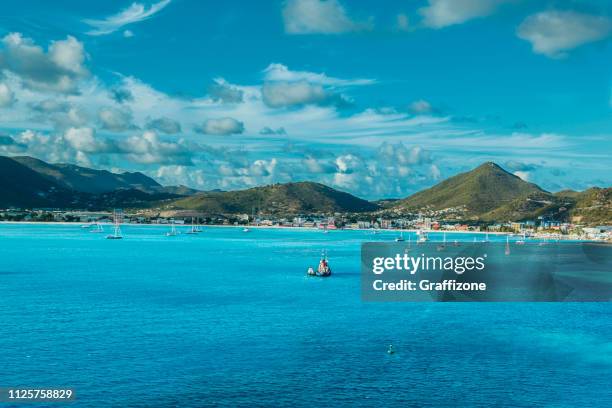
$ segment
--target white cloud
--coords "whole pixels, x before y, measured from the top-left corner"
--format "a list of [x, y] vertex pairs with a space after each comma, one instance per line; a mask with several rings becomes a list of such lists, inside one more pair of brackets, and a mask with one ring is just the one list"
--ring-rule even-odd
[[175, 134], [181, 132], [181, 128], [180, 123], [170, 118], [164, 117], [149, 121], [146, 125], [147, 129], [157, 130], [164, 133], [169, 134]]
[[171, 0], [163, 0], [153, 4], [147, 9], [143, 4], [134, 2], [127, 8], [114, 15], [109, 16], [102, 20], [90, 19], [82, 20], [87, 24], [93, 28], [86, 33], [93, 36], [105, 35], [112, 33], [127, 25], [143, 21], [152, 17], [171, 3]]
[[197, 150], [196, 146], [191, 146], [185, 140], [181, 139], [177, 141], [164, 141], [153, 132], [147, 131], [140, 135], [130, 136], [126, 141], [119, 143], [120, 151], [127, 155], [127, 159], [133, 162], [147, 164], [172, 164], [191, 165], [194, 150]]
[[200, 133], [215, 135], [223, 135], [238, 134], [243, 133], [244, 129], [244, 124], [236, 119], [229, 117], [225, 117], [223, 118], [217, 118], [207, 119], [202, 126], [203, 127], [197, 129]]
[[110, 152], [114, 150], [113, 145], [107, 142], [108, 141], [96, 139], [95, 132], [92, 128], [69, 128], [64, 134], [64, 140], [66, 140], [71, 147], [80, 152], [97, 154], [98, 153]]
[[337, 0], [289, 0], [285, 2], [282, 12], [285, 30], [286, 33], [293, 34], [336, 34], [354, 31], [369, 29], [372, 24], [356, 22], [349, 17], [343, 5]]
[[289, 69], [286, 65], [278, 63], [271, 63], [263, 72], [265, 81], [295, 82], [302, 81], [306, 81], [310, 83], [314, 83], [329, 86], [343, 86], [366, 85], [374, 84], [376, 81], [372, 79], [341, 79], [327, 76], [325, 73], [317, 73], [306, 71], [294, 71]]
[[15, 97], [14, 99], [14, 94], [7, 84], [5, 83], [0, 83], [0, 108], [2, 107], [6, 107], [10, 106], [14, 103]]
[[213, 100], [218, 102], [225, 103], [239, 103], [243, 102], [244, 92], [237, 87], [230, 84], [221, 78], [217, 78], [212, 85], [208, 89], [209, 94]]
[[113, 131], [119, 132], [127, 130], [134, 127], [132, 123], [132, 116], [130, 112], [126, 110], [122, 110], [110, 107], [105, 107], [100, 109], [98, 113], [98, 117], [101, 123], [103, 128], [108, 130]]
[[487, 16], [493, 13], [500, 4], [512, 1], [510, 0], [428, 0], [429, 5], [418, 10], [419, 14], [423, 17], [423, 24], [428, 27], [437, 29], [457, 24], [460, 24], [472, 19]]
[[83, 44], [70, 35], [64, 40], [55, 41], [51, 42], [47, 53], [30, 39], [24, 37], [19, 33], [10, 33], [2, 39], [3, 48], [0, 54], [0, 68], [11, 72], [18, 76], [28, 88], [46, 91], [69, 92], [75, 92], [77, 87], [77, 81], [89, 75], [84, 63], [86, 56]]
[[572, 11], [559, 11], [553, 10], [538, 13], [527, 17], [517, 29], [517, 37], [530, 42], [535, 53], [542, 54], [552, 58], [557, 58], [565, 56], [567, 52], [584, 44], [601, 40], [605, 38], [610, 34], [612, 27], [612, 22], [608, 17], [585, 14]]
[[518, 177], [522, 179], [524, 181], [529, 181], [530, 173], [525, 171], [515, 171], [513, 174]]
[[320, 103], [326, 100], [330, 96], [320, 84], [312, 84], [305, 81], [299, 81], [297, 82], [275, 82], [265, 83], [262, 88], [263, 101], [267, 105], [274, 108], [309, 104]]

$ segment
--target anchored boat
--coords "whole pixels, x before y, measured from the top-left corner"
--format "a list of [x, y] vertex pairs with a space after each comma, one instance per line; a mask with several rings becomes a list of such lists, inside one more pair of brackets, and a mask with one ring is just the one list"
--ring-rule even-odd
[[307, 273], [308, 276], [327, 277], [331, 276], [332, 271], [328, 261], [326, 251], [323, 251], [318, 265], [316, 271], [311, 267], [308, 268]]
[[[120, 229], [121, 217], [122, 213], [120, 211], [116, 210], [115, 210], [113, 214], [113, 218], [114, 230], [113, 234], [107, 236], [106, 239], [117, 240], [122, 239], [123, 237]], [[97, 232], [102, 232], [101, 226], [99, 223], [98, 225], [100, 229], [101, 230]]]

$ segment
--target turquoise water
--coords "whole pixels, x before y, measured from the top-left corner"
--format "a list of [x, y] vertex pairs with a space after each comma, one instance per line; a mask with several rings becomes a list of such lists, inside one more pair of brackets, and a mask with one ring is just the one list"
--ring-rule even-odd
[[[70, 386], [77, 390], [75, 407], [258, 406], [549, 406], [553, 407], [612, 406], [612, 332], [610, 303], [363, 303], [360, 299], [359, 252], [363, 240], [392, 240], [394, 233], [371, 234], [360, 231], [334, 231], [328, 234], [315, 231], [257, 229], [245, 234], [239, 228], [208, 228], [197, 236], [164, 237], [165, 227], [125, 226], [123, 241], [111, 241], [73, 225], [53, 226], [0, 225], [0, 386]], [[327, 247], [335, 275], [329, 279], [307, 279], [304, 270], [317, 262], [321, 249]], [[397, 351], [393, 356], [386, 353], [387, 344], [393, 343]], [[474, 236], [461, 234], [458, 239], [471, 241]]]

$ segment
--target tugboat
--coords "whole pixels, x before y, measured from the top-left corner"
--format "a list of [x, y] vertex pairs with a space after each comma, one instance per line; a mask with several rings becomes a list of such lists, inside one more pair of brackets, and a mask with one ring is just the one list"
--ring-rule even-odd
[[329, 265], [327, 256], [325, 251], [323, 251], [318, 265], [316, 271], [310, 266], [307, 271], [307, 276], [327, 277], [331, 276], [332, 271]]

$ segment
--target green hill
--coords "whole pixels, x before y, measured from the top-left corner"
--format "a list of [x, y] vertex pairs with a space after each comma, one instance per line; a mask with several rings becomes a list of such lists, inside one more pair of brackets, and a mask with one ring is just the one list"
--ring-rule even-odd
[[201, 193], [172, 202], [165, 208], [180, 210], [195, 210], [208, 213], [245, 213], [249, 214], [254, 210], [260, 210], [267, 214], [329, 213], [336, 212], [365, 212], [380, 209], [377, 205], [344, 192], [339, 191], [318, 183], [308, 182], [295, 182], [297, 183], [277, 184], [237, 191]]
[[68, 205], [71, 200], [71, 193], [57, 184], [40, 175], [40, 174], [21, 164], [7, 157], [0, 156], [0, 208], [15, 207], [46, 207], [60, 205]]
[[466, 217], [478, 218], [484, 214], [491, 212], [518, 199], [523, 199], [532, 195], [545, 195], [549, 194], [534, 184], [526, 182], [491, 162], [487, 162], [471, 171], [459, 174], [436, 185], [397, 202], [393, 207], [409, 210], [442, 210], [450, 208], [462, 208]]
[[104, 193], [120, 189], [136, 189], [147, 192], [156, 192], [163, 187], [154, 180], [139, 172], [126, 172], [118, 174], [103, 170], [92, 169], [70, 164], [50, 164], [35, 158], [27, 156], [19, 156], [10, 158], [27, 167], [60, 186], [70, 190], [95, 194]]
[[577, 223], [589, 225], [612, 225], [612, 187], [605, 188], [593, 187], [577, 194], [574, 198], [574, 202], [569, 212], [572, 221]]

